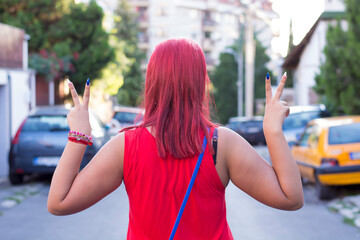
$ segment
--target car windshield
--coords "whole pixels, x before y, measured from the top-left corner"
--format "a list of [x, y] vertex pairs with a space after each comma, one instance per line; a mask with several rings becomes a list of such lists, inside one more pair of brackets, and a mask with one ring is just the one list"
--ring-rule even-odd
[[283, 129], [286, 130], [291, 129], [302, 128], [306, 126], [306, 125], [309, 121], [314, 119], [320, 117], [320, 112], [318, 111], [312, 111], [310, 112], [303, 112], [291, 114], [286, 118], [285, 119], [283, 126]]
[[120, 122], [121, 123], [135, 123], [136, 118], [138, 114], [137, 113], [125, 112], [116, 112], [113, 118]]
[[32, 116], [27, 119], [22, 129], [23, 132], [37, 132], [46, 131], [44, 132], [53, 131], [69, 131], [69, 128], [66, 115], [58, 115], [54, 116], [50, 115], [48, 116], [45, 115], [41, 116]]
[[360, 129], [360, 123], [355, 123], [353, 124], [349, 124], [338, 126], [331, 127], [329, 128], [329, 132], [328, 141], [330, 145], [341, 144], [356, 143], [360, 143], [360, 133], [359, 135]]

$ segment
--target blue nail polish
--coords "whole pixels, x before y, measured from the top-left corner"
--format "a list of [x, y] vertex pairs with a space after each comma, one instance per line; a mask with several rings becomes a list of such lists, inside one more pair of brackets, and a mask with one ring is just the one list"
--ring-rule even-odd
[[90, 81], [88, 77], [86, 84], [89, 85], [90, 83]]
[[266, 79], [269, 79], [269, 73], [266, 74]]

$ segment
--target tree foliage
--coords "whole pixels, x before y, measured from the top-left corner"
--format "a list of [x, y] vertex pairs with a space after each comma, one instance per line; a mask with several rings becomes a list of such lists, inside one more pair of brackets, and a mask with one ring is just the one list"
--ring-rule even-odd
[[[292, 20], [290, 20], [289, 35], [289, 42], [288, 47], [287, 56], [291, 53], [295, 46], [293, 42], [293, 35]], [[292, 69], [285, 69], [283, 70], [287, 72], [287, 80], [285, 84], [285, 87], [292, 88], [293, 86], [294, 78], [294, 74]]]
[[[18, 0], [0, 0], [0, 21], [23, 29], [31, 38], [29, 42], [30, 60], [30, 65], [44, 75], [50, 76], [49, 81], [52, 77], [57, 78], [68, 76], [75, 85], [82, 85], [78, 90], [83, 89], [83, 85], [87, 77], [94, 78], [98, 77], [102, 69], [110, 61], [114, 58], [114, 52], [108, 42], [108, 34], [102, 29], [103, 10], [92, 0], [87, 4], [81, 3], [77, 4], [72, 0], [30, 0], [26, 1]], [[39, 65], [40, 62], [47, 62], [50, 66]], [[70, 62], [68, 67], [63, 65]]]
[[271, 70], [267, 68], [267, 64], [270, 60], [270, 57], [266, 54], [266, 49], [259, 40], [255, 39], [256, 48], [255, 53], [255, 76], [254, 83], [255, 81], [254, 94], [254, 102], [256, 98], [257, 99], [261, 99], [265, 98], [265, 78], [267, 73], [269, 73], [271, 77], [272, 75], [273, 82], [276, 78], [273, 75]]
[[[212, 78], [214, 87], [214, 94], [215, 100], [220, 122], [222, 123], [226, 123], [230, 117], [237, 116], [237, 85], [236, 85], [238, 77], [238, 65], [233, 55], [228, 53], [222, 53], [220, 56], [220, 63], [216, 67]], [[254, 99], [261, 99], [265, 98], [265, 77], [268, 72], [272, 77], [272, 72], [268, 69], [266, 65], [270, 59], [266, 52], [266, 48], [255, 38], [256, 49], [255, 50], [255, 64], [254, 95]], [[243, 95], [244, 97], [245, 80], [245, 62], [243, 68]], [[230, 47], [237, 53], [237, 47], [235, 46]]]
[[220, 62], [218, 66], [216, 66], [214, 73], [212, 77], [212, 81], [214, 86], [214, 96], [219, 117], [220, 123], [227, 123], [229, 118], [237, 115], [237, 87], [236, 85], [238, 73], [237, 72], [237, 63], [233, 55], [228, 53], [220, 53]]
[[324, 102], [327, 107], [334, 115], [343, 114], [360, 114], [360, 96], [358, 93], [360, 90], [360, 32], [360, 8], [357, 0], [346, 0], [346, 18], [348, 26], [348, 30], [343, 30], [341, 26], [340, 20], [338, 20], [337, 24], [329, 26], [326, 37], [327, 43], [324, 49], [325, 60], [320, 68], [320, 73], [315, 77], [316, 85], [314, 88], [317, 93], [322, 96]]
[[141, 61], [145, 59], [146, 57], [145, 53], [141, 51], [138, 47], [138, 42], [137, 35], [140, 30], [137, 21], [137, 15], [133, 12], [131, 10], [127, 0], [118, 0], [118, 7], [115, 13], [115, 27], [114, 36], [126, 47], [122, 48], [127, 59], [127, 66], [123, 73], [124, 79], [123, 84], [119, 90], [118, 95], [118, 102], [123, 105], [136, 106], [139, 104], [140, 98], [140, 93], [141, 93], [144, 81], [143, 74], [141, 68]]

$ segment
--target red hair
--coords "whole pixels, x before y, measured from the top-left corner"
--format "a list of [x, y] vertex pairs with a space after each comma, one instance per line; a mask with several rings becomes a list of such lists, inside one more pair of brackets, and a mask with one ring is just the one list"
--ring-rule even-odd
[[149, 61], [146, 76], [145, 87], [142, 104], [145, 110], [143, 121], [138, 127], [145, 127], [150, 126], [155, 127], [157, 147], [160, 157], [165, 158], [167, 154], [179, 159], [192, 157], [201, 153], [202, 149], [202, 133], [204, 133], [210, 143], [208, 128], [216, 126], [210, 121], [209, 100], [209, 93], [210, 81], [207, 73], [205, 59], [204, 55], [200, 47], [194, 41], [183, 39], [172, 39], [160, 43], [155, 49]]

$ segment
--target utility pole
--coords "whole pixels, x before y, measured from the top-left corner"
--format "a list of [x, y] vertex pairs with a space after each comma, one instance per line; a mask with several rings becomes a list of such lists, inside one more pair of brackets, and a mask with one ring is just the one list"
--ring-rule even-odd
[[246, 55], [245, 62], [245, 99], [245, 117], [253, 117], [254, 95], [254, 77], [255, 45], [253, 27], [253, 18], [252, 13], [248, 8], [246, 12], [245, 23], [245, 51]]
[[239, 19], [239, 36], [240, 34], [239, 41], [239, 45], [238, 43], [239, 49], [237, 54], [236, 54], [238, 66], [238, 71], [237, 90], [237, 109], [238, 117], [244, 116], [243, 115], [243, 66], [244, 58], [243, 54], [244, 36], [244, 19], [242, 15]]

